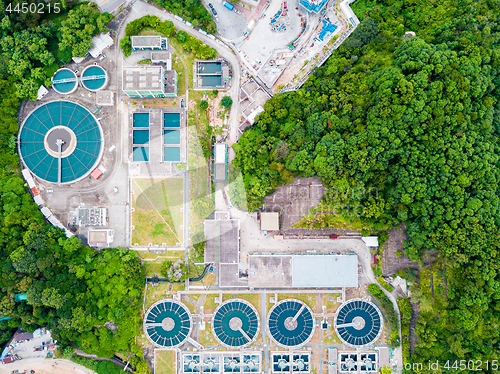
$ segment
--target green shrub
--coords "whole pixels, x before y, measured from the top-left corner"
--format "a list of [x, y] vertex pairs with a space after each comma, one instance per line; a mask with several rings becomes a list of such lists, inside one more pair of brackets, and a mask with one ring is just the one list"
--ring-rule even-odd
[[387, 283], [383, 277], [379, 276], [378, 275], [377, 280], [381, 286], [385, 288], [388, 292], [392, 292], [393, 290], [392, 286]]
[[[399, 347], [399, 327], [398, 317], [395, 310], [391, 300], [389, 298], [382, 290], [377, 284], [371, 284], [368, 286], [368, 290], [370, 293], [376, 300], [379, 305], [383, 310], [387, 319], [391, 334], [396, 333], [398, 337], [397, 339], [393, 337], [392, 340], [392, 344], [396, 344], [396, 346], [391, 348]], [[391, 345], [391, 339], [389, 336], [389, 342]]]

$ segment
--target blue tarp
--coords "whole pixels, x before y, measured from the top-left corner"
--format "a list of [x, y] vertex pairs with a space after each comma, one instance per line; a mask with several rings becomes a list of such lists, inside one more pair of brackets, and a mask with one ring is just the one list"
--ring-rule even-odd
[[323, 27], [321, 31], [318, 36], [318, 37], [322, 42], [327, 33], [333, 33], [336, 29], [338, 27], [332, 24], [327, 20], [323, 20]]

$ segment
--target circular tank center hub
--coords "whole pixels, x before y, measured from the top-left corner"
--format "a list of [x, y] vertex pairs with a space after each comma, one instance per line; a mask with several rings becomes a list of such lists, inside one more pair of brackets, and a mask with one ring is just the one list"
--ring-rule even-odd
[[297, 320], [292, 317], [287, 317], [285, 320], [284, 324], [286, 329], [290, 331], [296, 329], [297, 327]]
[[76, 147], [77, 143], [77, 139], [75, 134], [72, 129], [65, 126], [57, 126], [50, 129], [46, 134], [44, 140], [44, 146], [46, 151], [53, 157], [58, 158], [59, 156], [59, 147], [60, 149], [62, 158], [70, 156], [74, 151]]
[[241, 319], [237, 317], [232, 317], [229, 323], [229, 326], [232, 330], [237, 331], [241, 329], [243, 324]]
[[352, 326], [355, 328], [353, 329], [359, 330], [363, 329], [365, 325], [365, 321], [361, 316], [357, 316], [353, 318], [353, 323], [356, 323], [356, 325]]
[[175, 323], [173, 319], [169, 317], [162, 319], [162, 328], [166, 331], [171, 331], [175, 327]]

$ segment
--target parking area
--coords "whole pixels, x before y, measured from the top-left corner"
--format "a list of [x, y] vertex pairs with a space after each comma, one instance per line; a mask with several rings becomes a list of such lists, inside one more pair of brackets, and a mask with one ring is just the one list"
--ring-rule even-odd
[[33, 338], [15, 344], [11, 352], [14, 355], [16, 355], [21, 358], [25, 358], [46, 357], [49, 352], [53, 352], [54, 347], [51, 335], [49, 331], [42, 330], [38, 329], [33, 335]]
[[[223, 38], [233, 41], [243, 37], [247, 27], [247, 20], [240, 7], [231, 4], [234, 8], [231, 10], [225, 6], [223, 0], [212, 0], [206, 3], [211, 4], [213, 8], [209, 5], [207, 8], [212, 15], [217, 24], [217, 30]], [[241, 14], [239, 14], [234, 10], [238, 10]], [[217, 14], [216, 18], [213, 9]]]

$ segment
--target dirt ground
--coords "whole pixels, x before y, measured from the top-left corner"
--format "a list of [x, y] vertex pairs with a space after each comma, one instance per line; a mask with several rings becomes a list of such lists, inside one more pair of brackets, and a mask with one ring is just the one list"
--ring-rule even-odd
[[0, 366], [0, 374], [10, 374], [13, 370], [17, 370], [21, 373], [25, 370], [35, 370], [36, 374], [94, 374], [94, 372], [68, 360], [56, 359], [58, 360], [42, 358], [34, 358], [30, 359], [24, 359], [8, 364]]
[[[391, 230], [389, 238], [385, 244], [385, 248], [383, 256], [383, 260], [382, 275], [392, 275], [401, 269], [405, 269], [411, 267], [418, 268], [418, 263], [410, 260], [404, 253], [403, 242], [409, 237], [406, 233], [406, 227], [402, 224], [399, 225]], [[398, 251], [403, 253], [401, 257], [396, 256]]]

